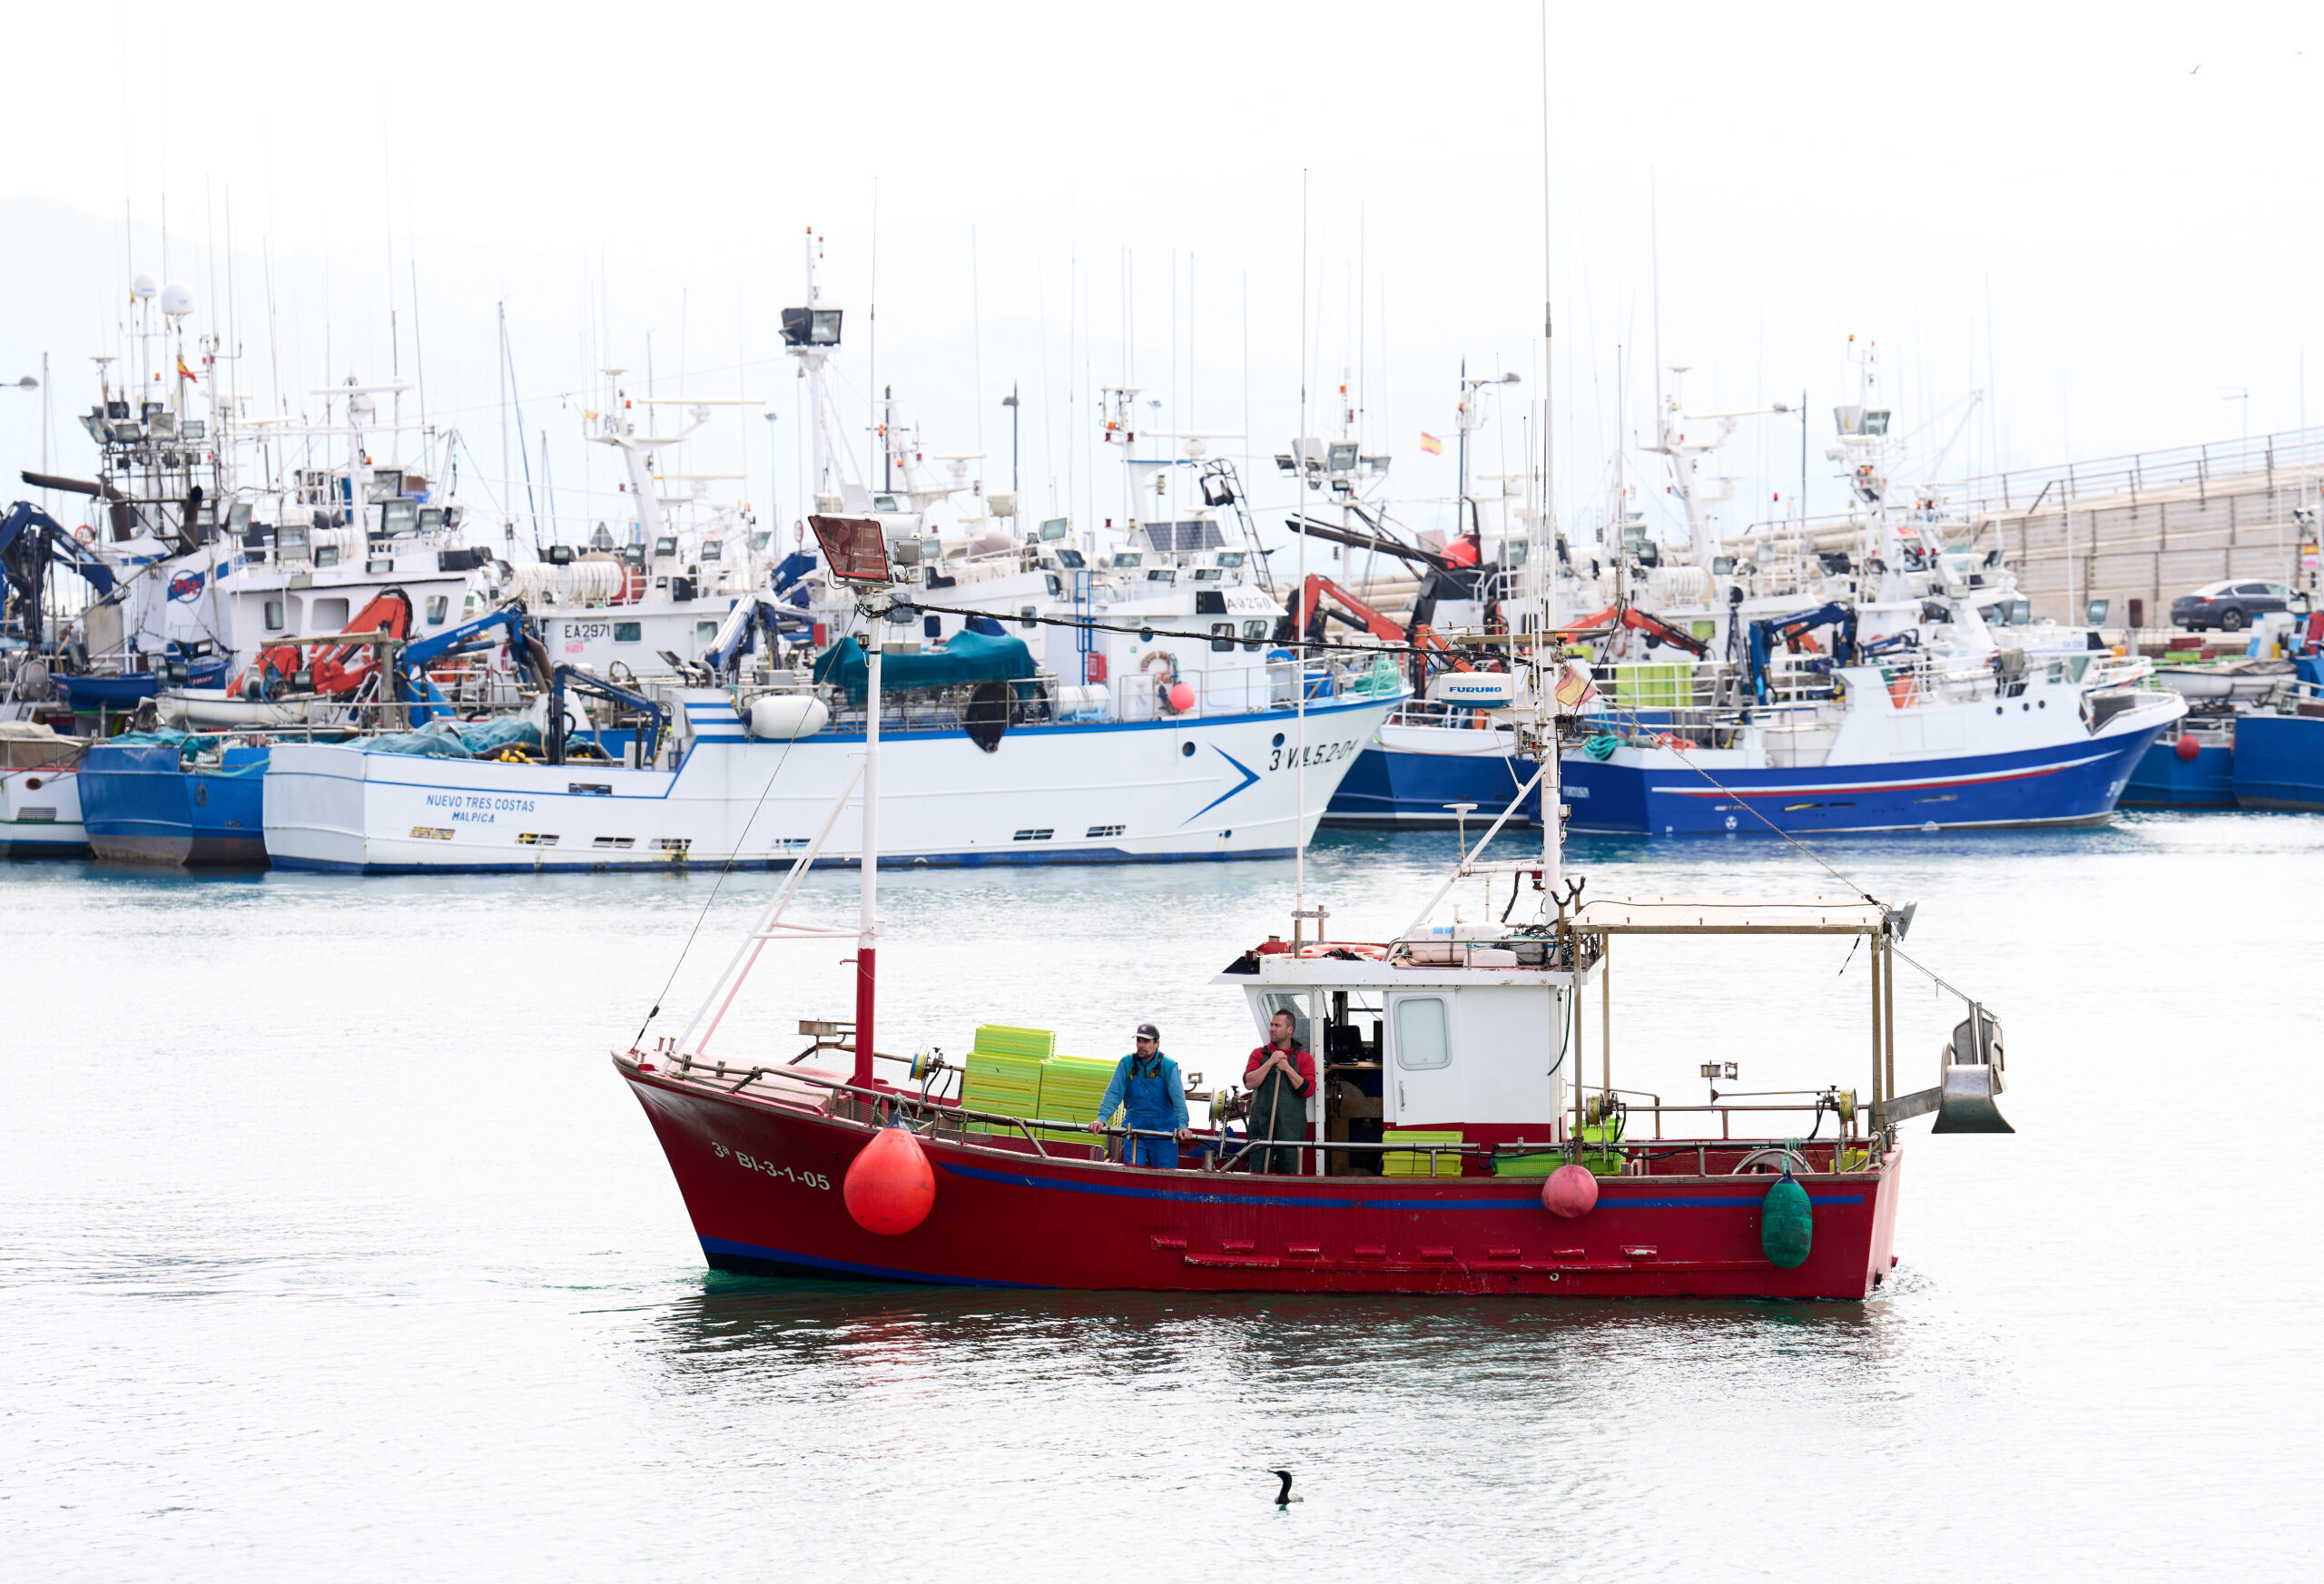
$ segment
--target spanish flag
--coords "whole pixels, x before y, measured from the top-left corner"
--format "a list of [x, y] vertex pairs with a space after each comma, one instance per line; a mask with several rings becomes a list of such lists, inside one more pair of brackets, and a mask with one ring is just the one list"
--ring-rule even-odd
[[199, 380], [200, 377], [188, 368], [182, 355], [176, 359], [177, 373], [179, 378], [187, 380]]
[[1421, 448], [1424, 454], [1442, 455], [1443, 448], [1443, 441], [1423, 431], [1421, 437]]

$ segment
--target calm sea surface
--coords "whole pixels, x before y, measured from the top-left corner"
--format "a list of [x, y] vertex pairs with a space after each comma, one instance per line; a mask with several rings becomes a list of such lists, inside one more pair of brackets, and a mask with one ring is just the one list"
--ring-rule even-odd
[[[609, 1066], [678, 966], [655, 1029], [675, 1032], [776, 877], [192, 878], [68, 863], [0, 867], [0, 1002], [9, 1061], [0, 1115], [0, 1573], [13, 1579], [1235, 1578], [2232, 1578], [2316, 1576], [2323, 1299], [2316, 1137], [2298, 1117], [2319, 1082], [2324, 819], [2132, 816], [2101, 831], [1829, 843], [1827, 855], [1880, 897], [1921, 902], [1907, 950], [1990, 1001], [2006, 1023], [2014, 1137], [1935, 1137], [1909, 1124], [1897, 1273], [1873, 1303], [1812, 1305], [1056, 1295], [793, 1284], [708, 1274], [647, 1124]], [[1111, 1057], [1149, 1017], [1186, 1067], [1219, 1077], [1254, 1041], [1237, 994], [1207, 982], [1241, 949], [1290, 923], [1290, 864], [883, 876], [883, 1047], [965, 1048], [980, 1020], [1055, 1028], [1070, 1053]], [[1685, 949], [1639, 941], [1617, 950], [1615, 1082], [1697, 1101], [1702, 1058], [1738, 1060], [1748, 1088], [1866, 1080], [1866, 963], [1831, 942]], [[1737, 842], [1576, 844], [1592, 894], [1846, 894], [1790, 848]], [[1340, 935], [1381, 939], [1423, 901], [1452, 839], [1325, 834], [1306, 869]], [[726, 1049], [790, 1054], [799, 1017], [849, 1015], [842, 942], [814, 942], [769, 961]], [[1907, 980], [1899, 994], [1900, 1078], [1925, 1084], [1955, 1007]], [[805, 911], [852, 919], [851, 878], [813, 881]], [[1276, 1511], [1269, 1467], [1294, 1468], [1305, 1503]]]

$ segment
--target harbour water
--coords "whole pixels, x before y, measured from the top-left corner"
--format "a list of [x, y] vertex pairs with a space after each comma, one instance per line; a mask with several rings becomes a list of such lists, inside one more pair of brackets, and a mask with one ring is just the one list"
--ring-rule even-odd
[[[1876, 896], [1922, 904], [1905, 950], [1988, 1000], [2006, 1027], [2014, 1136], [1934, 1137], [1909, 1123], [1898, 1269], [1863, 1305], [1236, 1299], [795, 1285], [706, 1274], [659, 1149], [606, 1057], [634, 1032], [698, 926], [655, 1028], [674, 1033], [778, 876], [196, 877], [54, 863], [0, 869], [11, 1073], [0, 1131], [0, 1571], [22, 1579], [887, 1577], [1056, 1579], [1193, 1569], [1251, 1577], [1428, 1577], [1785, 1578], [1830, 1570], [1903, 1579], [2293, 1576], [2318, 1554], [2319, 1146], [2299, 1118], [2314, 1076], [2319, 817], [2127, 815], [2097, 831], [1828, 842], [1820, 851]], [[1052, 1027], [1070, 1053], [1109, 1057], [1149, 1017], [1186, 1067], [1225, 1078], [1254, 1040], [1236, 996], [1206, 982], [1241, 948], [1290, 923], [1289, 863], [1085, 871], [932, 871], [883, 877], [882, 1046], [962, 1050], [978, 1021]], [[1736, 1059], [1748, 1089], [1866, 1081], [1865, 963], [1840, 945], [1747, 947], [1699, 961], [1626, 940], [1614, 963], [1615, 1083], [1701, 1100], [1700, 1060]], [[1773, 842], [1576, 843], [1594, 895], [1846, 893], [1796, 850]], [[1325, 833], [1306, 870], [1338, 936], [1382, 939], [1424, 900], [1454, 838]], [[791, 1054], [797, 1018], [847, 1015], [846, 942], [814, 941], [757, 978], [727, 1052]], [[1959, 1011], [1908, 978], [1899, 994], [1900, 1080], [1933, 1082], [1936, 1043]], [[851, 919], [853, 878], [830, 872], [810, 884], [810, 911]], [[1295, 1470], [1301, 1505], [1273, 1506], [1275, 1467]]]

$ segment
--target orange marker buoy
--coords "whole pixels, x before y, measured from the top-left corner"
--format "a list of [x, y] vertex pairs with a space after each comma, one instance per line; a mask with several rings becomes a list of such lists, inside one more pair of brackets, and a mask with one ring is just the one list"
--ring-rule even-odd
[[2193, 737], [2181, 734], [2174, 744], [2174, 752], [2177, 757], [2183, 762], [2191, 762], [2201, 754], [2201, 745]]
[[1543, 1207], [1561, 1218], [1573, 1219], [1588, 1214], [1597, 1205], [1599, 1187], [1595, 1176], [1586, 1168], [1575, 1163], [1558, 1167], [1545, 1181], [1541, 1193]]
[[1196, 695], [1192, 686], [1181, 682], [1171, 684], [1167, 691], [1167, 700], [1170, 709], [1175, 713], [1182, 714], [1191, 712], [1195, 708]]
[[900, 1235], [919, 1226], [932, 1207], [934, 1190], [932, 1168], [914, 1135], [898, 1124], [881, 1128], [849, 1166], [842, 1186], [843, 1199], [850, 1215], [865, 1230], [882, 1236]]

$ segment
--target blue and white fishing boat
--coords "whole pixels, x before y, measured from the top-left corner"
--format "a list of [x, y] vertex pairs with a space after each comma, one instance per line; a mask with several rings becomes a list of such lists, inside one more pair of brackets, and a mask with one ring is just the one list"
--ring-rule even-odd
[[[1684, 546], [1658, 546], [1624, 503], [1608, 516], [1602, 555], [1586, 572], [1568, 555], [1550, 585], [1561, 609], [1596, 614], [1545, 622], [1587, 642], [1597, 663], [1593, 736], [1562, 754], [1572, 829], [1649, 836], [2067, 824], [2106, 818], [2153, 740], [2186, 711], [2143, 660], [2119, 658], [2085, 631], [2007, 625], [2020, 602], [1998, 547], [1979, 545], [1974, 524], [1954, 521], [1927, 489], [1892, 501], [1895, 451], [1868, 364], [1859, 403], [1838, 409], [1839, 456], [1856, 504], [1846, 524], [1721, 540], [1696, 467], [1749, 413], [1686, 414], [1674, 394], [1665, 398], [1653, 449], [1667, 456], [1689, 529]], [[1436, 756], [1472, 775], [1476, 737], [1452, 721], [1396, 745], [1377, 777], [1418, 785], [1455, 780], [1439, 768], [1404, 769]], [[1485, 585], [1501, 598], [1502, 627], [1526, 628], [1530, 613], [1506, 573]]]
[[[937, 645], [888, 635], [897, 625], [884, 617], [828, 649], [810, 674], [791, 673], [774, 685], [644, 686], [640, 697], [656, 718], [627, 764], [419, 759], [355, 744], [275, 747], [265, 795], [266, 845], [276, 867], [376, 872], [688, 868], [708, 864], [786, 865], [812, 842], [875, 736], [916, 793], [890, 800], [879, 861], [897, 866], [1201, 861], [1287, 856], [1308, 838], [1360, 747], [1407, 695], [1400, 672], [1366, 655], [1303, 663], [1265, 642], [1214, 641], [1194, 589], [1105, 605], [1087, 625], [1037, 625], [1050, 645], [1045, 665], [1021, 638], [969, 629]], [[881, 718], [867, 716], [861, 677], [868, 643], [890, 654]], [[878, 519], [818, 519], [817, 529], [883, 540]], [[842, 839], [822, 846], [822, 862], [857, 861]], [[917, 632], [915, 609], [901, 601], [885, 613]]]

